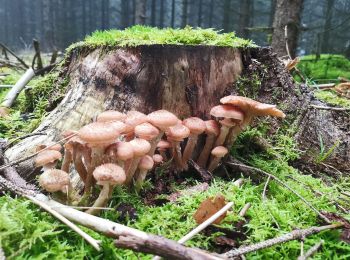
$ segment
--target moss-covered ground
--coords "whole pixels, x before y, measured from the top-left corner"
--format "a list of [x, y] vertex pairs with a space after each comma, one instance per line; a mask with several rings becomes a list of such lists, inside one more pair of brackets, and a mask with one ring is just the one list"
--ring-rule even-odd
[[[210, 196], [223, 194], [227, 201], [234, 201], [233, 211], [228, 214], [221, 226], [232, 229], [240, 218], [237, 213], [248, 201], [252, 205], [247, 214], [248, 221], [245, 225], [247, 238], [242, 244], [251, 244], [281, 235], [297, 228], [305, 228], [322, 224], [314, 212], [302, 202], [292, 193], [271, 180], [267, 192], [267, 200], [261, 200], [266, 177], [261, 176], [260, 181], [246, 177], [243, 186], [238, 188], [232, 182], [242, 175], [227, 168], [229, 176], [224, 178], [215, 177], [208, 190], [181, 197], [175, 202], [169, 202], [159, 206], [146, 206], [138, 193], [117, 189], [108, 207], [115, 209], [121, 203], [127, 202], [136, 209], [137, 215], [135, 219], [121, 219], [118, 213], [113, 210], [103, 212], [103, 217], [152, 233], [176, 240], [194, 228], [196, 224], [192, 216], [202, 201]], [[74, 232], [40, 209], [23, 198], [12, 198], [8, 195], [0, 197], [0, 245], [8, 259], [152, 259], [149, 255], [138, 254], [128, 250], [115, 249], [113, 241], [83, 227], [83, 229], [97, 239], [102, 240], [103, 251], [97, 252]], [[251, 128], [241, 134], [231, 151], [232, 155], [247, 164], [259, 168], [277, 176], [305, 198], [319, 210], [335, 212], [350, 220], [350, 216], [338, 212], [334, 201], [346, 208], [350, 208], [350, 200], [342, 195], [339, 191], [350, 190], [350, 179], [331, 180], [328, 185], [321, 179], [315, 178], [290, 166], [290, 162], [298, 157], [300, 152], [296, 148], [293, 139], [294, 132], [292, 126], [285, 126], [277, 131], [276, 135], [271, 137], [267, 134], [270, 126], [262, 122], [257, 129]], [[103, 44], [111, 45], [132, 46], [143, 44], [201, 44], [227, 46], [246, 46], [252, 43], [237, 38], [232, 34], [219, 34], [212, 30], [195, 30], [188, 28], [181, 30], [157, 30], [147, 27], [137, 26], [123, 31], [96, 32], [84, 42], [75, 45], [87, 45], [91, 47]], [[33, 88], [30, 94], [21, 93], [9, 117], [0, 119], [0, 137], [12, 139], [32, 131], [45, 115], [51, 86], [58, 74], [52, 74], [35, 80], [30, 83]], [[339, 231], [333, 229], [305, 238], [305, 251], [323, 238], [325, 245], [315, 254], [314, 259], [350, 259], [350, 246], [339, 239]], [[300, 253], [300, 241], [293, 241], [248, 254], [247, 259], [296, 259]], [[198, 235], [188, 242], [187, 246], [194, 246], [213, 251], [215, 247], [213, 237], [220, 235], [216, 233], [208, 237], [202, 234]], [[265, 138], [272, 146], [266, 150], [261, 150], [253, 143], [256, 137]], [[174, 192], [196, 184], [196, 180], [188, 178], [183, 184], [174, 184], [172, 188]], [[13, 84], [19, 76], [12, 74], [3, 80], [2, 84]], [[7, 90], [1, 90], [0, 97], [4, 95]]]

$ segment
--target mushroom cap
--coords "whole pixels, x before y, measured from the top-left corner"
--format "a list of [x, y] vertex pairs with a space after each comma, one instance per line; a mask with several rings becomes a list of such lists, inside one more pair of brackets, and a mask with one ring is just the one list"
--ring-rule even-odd
[[159, 131], [158, 128], [157, 128], [150, 123], [146, 122], [141, 124], [140, 124], [135, 127], [134, 132], [137, 137], [147, 140], [151, 140], [155, 138], [159, 135]]
[[206, 126], [205, 122], [201, 119], [197, 117], [192, 117], [188, 118], [183, 121], [183, 125], [184, 125], [188, 128], [189, 128], [191, 133], [196, 135], [200, 135], [201, 134], [206, 130]]
[[125, 161], [134, 157], [134, 153], [133, 146], [128, 142], [119, 142], [115, 145], [117, 145], [117, 151], [116, 153], [117, 159]]
[[159, 164], [163, 162], [163, 156], [159, 154], [154, 154], [152, 157], [153, 160], [155, 164]]
[[232, 105], [241, 109], [244, 113], [248, 114], [248, 113], [253, 115], [254, 116], [266, 116], [270, 115], [271, 116], [284, 118], [286, 116], [285, 115], [281, 110], [277, 109], [275, 105], [268, 104], [259, 102], [246, 97], [229, 95], [220, 99], [221, 104], [225, 104]]
[[244, 117], [244, 116], [243, 112], [239, 109], [235, 107], [228, 105], [218, 105], [216, 106], [215, 106], [211, 109], [210, 114], [211, 115], [218, 118], [229, 118], [235, 120], [236, 120], [239, 122], [243, 121]]
[[99, 166], [95, 168], [94, 172], [93, 170], [93, 175], [97, 182], [97, 184], [102, 185], [108, 183], [114, 185], [118, 184], [122, 184], [125, 182], [126, 178], [125, 172], [122, 167], [116, 164], [111, 163], [107, 163]]
[[120, 134], [111, 122], [95, 122], [84, 126], [78, 132], [80, 138], [84, 141], [90, 144], [108, 144], [114, 142]]
[[126, 132], [126, 131], [128, 127], [126, 124], [121, 121], [110, 121], [109, 124], [111, 124], [117, 132], [122, 133]]
[[228, 127], [232, 127], [237, 125], [237, 122], [234, 120], [228, 118], [224, 118], [224, 119], [219, 121], [221, 125], [227, 126]]
[[178, 119], [177, 116], [170, 112], [166, 110], [158, 110], [151, 113], [147, 115], [148, 122], [157, 127], [163, 131], [167, 130], [166, 129], [175, 125], [178, 123]]
[[62, 132], [61, 135], [63, 138], [67, 138], [71, 136], [72, 137], [77, 135], [78, 133], [78, 131], [74, 130], [66, 130]]
[[135, 127], [136, 126], [145, 122], [147, 122], [147, 116], [144, 114], [140, 112], [134, 110], [127, 112], [127, 116], [124, 122], [133, 130]]
[[169, 148], [171, 148], [171, 143], [167, 141], [163, 140], [160, 140], [157, 145], [158, 150], [165, 150]]
[[39, 185], [44, 189], [49, 192], [56, 192], [61, 190], [70, 183], [69, 175], [67, 172], [57, 169], [51, 169], [44, 172], [44, 173], [39, 176]]
[[135, 158], [136, 157], [140, 157], [146, 154], [150, 151], [151, 147], [151, 144], [146, 140], [138, 138], [136, 138], [128, 142], [132, 145], [133, 149]]
[[185, 138], [187, 138], [190, 134], [190, 129], [182, 124], [177, 124], [177, 125], [170, 127], [167, 129], [166, 134], [169, 140], [176, 141], [181, 141]]
[[119, 121], [124, 121], [126, 117], [126, 114], [122, 113], [118, 111], [112, 110], [108, 110], [103, 112], [98, 115], [96, 121], [99, 122]]
[[61, 153], [55, 150], [44, 150], [37, 155], [35, 159], [35, 167], [39, 167], [53, 162], [62, 158], [62, 157]]
[[36, 147], [36, 150], [37, 152], [40, 151], [45, 148], [48, 147], [47, 150], [52, 150], [61, 151], [62, 147], [63, 146], [58, 143], [50, 142], [46, 144], [41, 144]]
[[144, 155], [141, 159], [138, 165], [138, 168], [141, 170], [149, 170], [153, 168], [154, 164], [154, 162], [151, 156], [148, 155]]
[[228, 149], [226, 147], [222, 146], [218, 146], [214, 148], [211, 152], [211, 154], [215, 157], [220, 157], [220, 158], [225, 156], [228, 152]]
[[206, 128], [205, 133], [206, 131], [206, 134], [218, 136], [220, 133], [220, 128], [217, 122], [218, 121], [212, 120], [209, 120], [205, 121]]

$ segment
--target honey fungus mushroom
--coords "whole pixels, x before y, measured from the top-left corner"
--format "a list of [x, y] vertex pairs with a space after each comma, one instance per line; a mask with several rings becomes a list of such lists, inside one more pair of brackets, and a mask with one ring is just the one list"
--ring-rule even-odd
[[199, 166], [204, 168], [206, 166], [208, 159], [217, 137], [220, 133], [220, 129], [218, 123], [214, 120], [208, 120], [206, 121], [205, 122], [206, 128], [205, 132], [207, 136], [206, 137], [205, 145], [202, 150], [198, 158], [197, 163]]
[[41, 152], [35, 157], [35, 167], [43, 167], [43, 169], [44, 171], [49, 169], [54, 168], [58, 160], [60, 160], [62, 157], [61, 153], [59, 151], [53, 150], [45, 150]]
[[39, 185], [45, 190], [49, 192], [57, 192], [59, 191], [66, 192], [70, 183], [70, 181], [68, 173], [64, 171], [57, 169], [51, 169], [47, 170], [39, 176]]
[[152, 169], [154, 165], [154, 163], [153, 158], [148, 155], [146, 155], [141, 158], [141, 159], [138, 166], [139, 171], [135, 179], [135, 185], [137, 190], [140, 190], [141, 186], [145, 179], [148, 171]]
[[102, 186], [99, 196], [96, 200], [91, 208], [86, 212], [93, 215], [98, 214], [101, 210], [100, 208], [106, 206], [112, 194], [114, 186], [123, 184], [126, 179], [125, 171], [119, 166], [117, 164], [107, 163], [108, 164], [103, 164], [97, 167], [93, 172], [93, 176], [97, 182], [97, 184]]
[[98, 122], [102, 122], [119, 121], [123, 121], [126, 119], [127, 115], [118, 111], [112, 110], [108, 110], [103, 112], [98, 115], [96, 121]]
[[226, 147], [222, 146], [216, 146], [211, 152], [212, 158], [208, 168], [208, 172], [209, 170], [211, 172], [215, 170], [220, 162], [221, 159], [228, 153], [228, 149]]
[[173, 158], [174, 158], [177, 169], [182, 169], [183, 164], [182, 163], [182, 155], [180, 143], [181, 142], [190, 135], [190, 130], [185, 126], [181, 123], [169, 128], [168, 129], [166, 133], [169, 142], [170, 141], [172, 145], [172, 149]]

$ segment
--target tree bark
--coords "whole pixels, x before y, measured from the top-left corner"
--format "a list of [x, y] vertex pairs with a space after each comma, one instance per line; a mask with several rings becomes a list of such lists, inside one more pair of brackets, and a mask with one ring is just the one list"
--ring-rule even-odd
[[138, 0], [140, 1], [136, 1], [135, 12], [135, 23], [138, 24], [145, 24], [146, 16], [146, 4], [147, 0]]
[[275, 52], [280, 56], [284, 56], [288, 54], [286, 49], [285, 36], [285, 26], [287, 26], [288, 34], [288, 44], [290, 52], [291, 57], [295, 58], [298, 40], [300, 29], [301, 13], [303, 5], [303, 0], [277, 0], [276, 4], [276, 8], [274, 16], [273, 28], [272, 41], [272, 47]]

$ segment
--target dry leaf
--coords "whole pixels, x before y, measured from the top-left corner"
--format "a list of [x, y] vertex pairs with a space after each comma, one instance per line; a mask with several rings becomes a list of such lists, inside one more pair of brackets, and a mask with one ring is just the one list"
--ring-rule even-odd
[[286, 69], [290, 71], [291, 70], [298, 64], [300, 60], [299, 57], [294, 58], [296, 59], [290, 60], [291, 59], [284, 61], [283, 61], [285, 65]]
[[350, 98], [350, 82], [344, 82], [346, 83], [341, 83], [335, 86], [334, 90], [339, 94], [347, 98]]
[[[197, 210], [193, 216], [197, 223], [197, 224], [201, 224], [202, 223], [213, 215], [226, 205], [226, 203], [225, 199], [223, 195], [218, 195], [215, 197], [210, 197], [202, 202]], [[226, 212], [220, 216], [215, 222], [212, 223], [216, 224], [219, 224], [226, 216]]]

